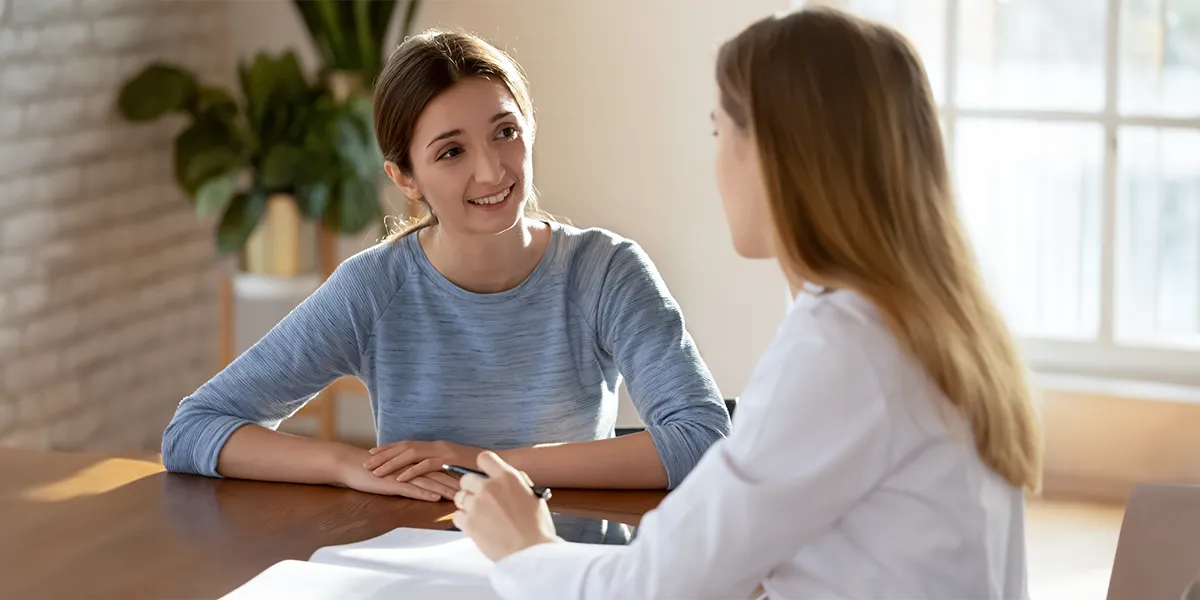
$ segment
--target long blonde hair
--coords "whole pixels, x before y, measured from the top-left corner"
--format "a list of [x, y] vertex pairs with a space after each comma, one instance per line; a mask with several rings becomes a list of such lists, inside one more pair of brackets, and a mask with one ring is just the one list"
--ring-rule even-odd
[[969, 424], [980, 460], [1014, 486], [1037, 492], [1041, 485], [1042, 440], [1022, 365], [1011, 335], [987, 293], [956, 210], [938, 118], [924, 69], [912, 46], [895, 30], [827, 8], [810, 8], [759, 21], [720, 48], [717, 70], [722, 106], [740, 128], [751, 133], [759, 150], [764, 188], [775, 227], [777, 256], [791, 277], [821, 284], [843, 285], [866, 295], [880, 310], [894, 335], [915, 357]]

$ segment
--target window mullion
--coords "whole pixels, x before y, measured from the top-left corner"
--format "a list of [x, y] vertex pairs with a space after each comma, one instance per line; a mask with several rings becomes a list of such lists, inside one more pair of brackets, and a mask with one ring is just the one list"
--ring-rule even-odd
[[945, 25], [945, 74], [943, 90], [945, 94], [943, 116], [944, 121], [946, 161], [950, 164], [951, 172], [954, 172], [955, 155], [954, 150], [956, 143], [955, 138], [958, 118], [956, 97], [957, 89], [957, 68], [958, 64], [957, 47], [959, 0], [947, 0], [946, 4]]
[[1101, 254], [1098, 343], [1109, 346], [1114, 345], [1116, 312], [1115, 305], [1117, 286], [1115, 267], [1117, 244], [1116, 234], [1117, 200], [1117, 137], [1119, 77], [1120, 25], [1121, 0], [1107, 0], [1107, 12], [1105, 70], [1105, 98], [1103, 120], [1105, 141], [1102, 168], [1103, 180], [1101, 190]]

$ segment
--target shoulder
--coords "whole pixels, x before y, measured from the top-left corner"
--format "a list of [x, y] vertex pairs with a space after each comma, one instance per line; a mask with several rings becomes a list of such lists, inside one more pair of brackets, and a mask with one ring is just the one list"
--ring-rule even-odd
[[325, 284], [345, 292], [354, 291], [351, 295], [367, 296], [375, 300], [389, 298], [399, 291], [409, 277], [412, 264], [410, 241], [407, 237], [394, 240], [384, 240], [349, 257], [338, 266]]
[[575, 270], [603, 273], [612, 267], [631, 260], [635, 262], [649, 262], [649, 258], [639, 244], [633, 240], [606, 229], [597, 227], [579, 228], [569, 225], [556, 223], [552, 225], [555, 235], [559, 236], [569, 268]]
[[742, 430], [739, 443], [754, 447], [766, 439], [784, 440], [790, 436], [815, 440], [833, 437], [845, 442], [870, 436], [885, 437], [890, 427], [890, 413], [885, 385], [872, 358], [873, 350], [868, 347], [874, 340], [872, 315], [859, 313], [858, 298], [842, 298], [843, 291], [821, 294], [802, 292], [797, 295], [771, 341], [760, 357], [742, 392], [738, 410]]
[[583, 229], [564, 224], [553, 224], [562, 246], [563, 265], [570, 279], [583, 288], [593, 288], [597, 292], [604, 286], [617, 282], [627, 281], [631, 278], [645, 280], [656, 287], [662, 284], [659, 274], [649, 255], [638, 242], [609, 230], [597, 227]]
[[653, 296], [656, 302], [671, 301], [666, 285], [647, 252], [636, 241], [606, 229], [596, 227], [583, 229], [561, 224], [553, 224], [561, 245], [561, 264], [572, 298], [582, 306], [595, 306], [604, 298], [609, 298], [608, 302], [620, 299], [630, 300], [648, 295]]
[[850, 291], [831, 291], [820, 293], [802, 292], [798, 294], [759, 365], [764, 380], [785, 389], [806, 390], [802, 397], [814, 400], [793, 405], [796, 410], [815, 411], [825, 398], [838, 398], [843, 405], [870, 405], [881, 412], [914, 411], [923, 414], [936, 403], [929, 402], [940, 396], [917, 360], [901, 345], [874, 304], [864, 296]]
[[861, 371], [868, 366], [879, 367], [892, 362], [899, 349], [892, 334], [887, 328], [880, 313], [870, 300], [854, 291], [801, 291], [796, 297], [778, 331], [775, 342], [778, 350], [794, 359], [802, 355], [812, 355], [805, 358], [840, 366], [842, 370]]

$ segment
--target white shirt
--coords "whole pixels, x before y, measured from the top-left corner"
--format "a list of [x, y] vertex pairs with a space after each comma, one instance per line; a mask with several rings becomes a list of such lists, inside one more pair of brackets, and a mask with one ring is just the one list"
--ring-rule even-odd
[[900, 348], [871, 303], [853, 292], [802, 291], [757, 366], [736, 410], [732, 435], [713, 446], [679, 487], [643, 519], [631, 546], [543, 543], [498, 561], [490, 581], [504, 598], [750, 598], [759, 584], [772, 600], [796, 598], [878, 598], [1027, 599], [1022, 494], [981, 463], [963, 421], [918, 364]]

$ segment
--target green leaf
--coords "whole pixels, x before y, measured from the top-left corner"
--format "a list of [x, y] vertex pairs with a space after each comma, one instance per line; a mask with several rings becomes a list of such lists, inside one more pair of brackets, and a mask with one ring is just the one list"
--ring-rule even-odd
[[237, 194], [225, 209], [216, 232], [216, 244], [219, 252], [226, 254], [237, 252], [244, 246], [254, 231], [266, 209], [266, 195], [258, 191]]
[[332, 185], [327, 181], [317, 181], [312, 184], [301, 186], [295, 194], [299, 209], [308, 219], [321, 220], [329, 205], [332, 194]]
[[200, 186], [196, 195], [196, 211], [199, 216], [206, 216], [217, 212], [223, 209], [233, 195], [237, 177], [237, 172], [228, 172], [209, 179]]
[[361, 179], [368, 179], [377, 176], [381, 161], [375, 140], [368, 133], [352, 111], [347, 110], [341, 113], [334, 123], [333, 136], [333, 144], [339, 159]]
[[238, 112], [238, 106], [227, 90], [218, 87], [208, 86], [201, 86], [196, 93], [193, 114], [197, 116], [212, 112], [222, 119], [232, 120]]
[[346, 4], [340, 0], [315, 0], [326, 33], [329, 37], [331, 47], [335, 58], [334, 63], [331, 67], [338, 70], [353, 70], [358, 68], [353, 51], [353, 45], [347, 38], [344, 33], [348, 29], [346, 21], [352, 20], [352, 15], [345, 15]]
[[297, 181], [304, 166], [305, 156], [304, 151], [295, 146], [285, 144], [273, 146], [268, 150], [259, 174], [259, 185], [266, 190], [271, 191], [294, 186]]
[[324, 65], [328, 66], [335, 64], [335, 58], [325, 26], [322, 20], [318, 3], [311, 0], [293, 0], [293, 5], [300, 16]]
[[373, 180], [345, 179], [339, 183], [336, 201], [323, 215], [323, 222], [333, 230], [346, 234], [354, 234], [361, 231], [381, 215], [379, 203], [377, 182]]
[[354, 39], [353, 43], [359, 71], [370, 72], [378, 61], [379, 48], [377, 43], [372, 36], [370, 5], [374, 0], [355, 0], [349, 2], [353, 18]]
[[309, 92], [310, 86], [295, 52], [287, 50], [274, 63], [275, 86], [279, 91], [281, 98], [289, 102], [296, 102], [302, 100]]
[[[369, 14], [367, 18], [367, 25], [370, 34], [371, 44], [364, 58], [363, 70], [364, 74], [364, 84], [369, 88], [373, 88], [375, 79], [380, 72], [384, 58], [384, 40], [390, 30], [390, 25], [394, 12], [398, 5], [398, 0], [368, 1], [363, 2], [369, 6]], [[406, 31], [401, 33], [401, 40], [409, 33]]]
[[294, 52], [286, 51], [276, 57], [263, 53], [257, 54], [252, 62], [239, 65], [239, 75], [246, 100], [246, 113], [251, 131], [257, 136], [261, 147], [272, 146], [275, 142], [296, 140], [301, 136], [304, 111], [313, 102], [316, 91], [308, 82]]
[[212, 176], [242, 164], [243, 148], [235, 130], [230, 123], [211, 115], [194, 122], [177, 137], [174, 144], [174, 163], [176, 180], [190, 196], [194, 196], [201, 184]]
[[197, 82], [192, 74], [179, 68], [162, 63], [156, 62], [146, 67], [122, 86], [118, 96], [118, 106], [121, 114], [128, 120], [138, 122], [156, 119], [170, 112], [180, 110], [190, 104], [197, 90]]
[[258, 53], [248, 65], [244, 64], [240, 65], [239, 72], [244, 95], [246, 99], [246, 112], [252, 128], [256, 131], [262, 131], [262, 123], [268, 115], [272, 96], [277, 85], [276, 62], [271, 56], [265, 53]]
[[196, 194], [198, 194], [202, 184], [219, 175], [229, 172], [234, 172], [243, 165], [237, 153], [227, 147], [219, 146], [213, 148], [201, 150], [187, 158], [184, 163], [184, 180], [188, 189], [194, 189]]

